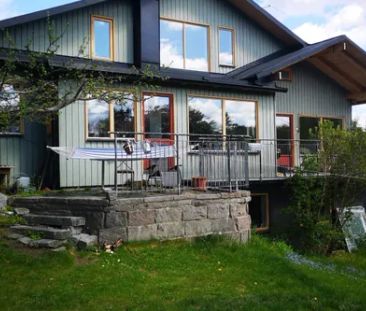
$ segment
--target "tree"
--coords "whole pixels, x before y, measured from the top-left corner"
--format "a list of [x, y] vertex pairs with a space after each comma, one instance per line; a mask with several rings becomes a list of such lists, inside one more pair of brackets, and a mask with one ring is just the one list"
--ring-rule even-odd
[[321, 147], [317, 157], [311, 156], [305, 158], [301, 167], [289, 183], [292, 195], [291, 203], [288, 210], [294, 216], [297, 240], [301, 248], [312, 251], [324, 253], [329, 253], [339, 246], [343, 239], [342, 228], [347, 217], [342, 218], [338, 215], [347, 215], [349, 207], [359, 203], [366, 186], [366, 133], [359, 128], [344, 130], [339, 127], [335, 128], [331, 122], [327, 121], [321, 124], [318, 131]]
[[[13, 121], [21, 117], [26, 119], [47, 122], [63, 108], [79, 100], [86, 100], [97, 99], [109, 102], [123, 103], [127, 100], [140, 101], [147, 99], [141, 97], [142, 90], [148, 89], [151, 93], [158, 89], [159, 80], [167, 79], [152, 67], [147, 66], [143, 69], [131, 68], [125, 72], [112, 74], [98, 69], [93, 61], [84, 57], [86, 42], [79, 48], [79, 58], [64, 58], [62, 63], [55, 62], [60, 45], [60, 41], [63, 35], [55, 35], [54, 24], [48, 19], [48, 46], [44, 52], [35, 52], [30, 49], [31, 43], [30, 41], [23, 52], [15, 49], [14, 39], [7, 34], [6, 38], [9, 43], [10, 48], [3, 51], [7, 56], [0, 66], [0, 130], [9, 128]], [[123, 85], [123, 91], [113, 87]], [[60, 92], [60, 85], [63, 85], [63, 92]]]

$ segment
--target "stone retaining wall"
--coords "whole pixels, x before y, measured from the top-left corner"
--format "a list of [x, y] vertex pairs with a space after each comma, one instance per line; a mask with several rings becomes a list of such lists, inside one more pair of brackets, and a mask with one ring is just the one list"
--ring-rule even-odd
[[12, 205], [26, 207], [34, 213], [43, 213], [82, 216], [86, 218], [86, 229], [89, 233], [98, 234], [100, 243], [107, 242], [113, 242], [120, 238], [126, 241], [139, 241], [156, 239], [163, 240], [179, 238], [187, 238], [217, 234], [228, 235], [242, 242], [246, 242], [250, 236], [251, 221], [248, 211], [248, 203], [250, 199], [250, 193], [246, 191], [232, 193], [204, 193], [190, 192], [180, 195], [164, 195], [152, 197], [119, 199], [111, 201], [101, 198], [20, 198], [12, 200]]

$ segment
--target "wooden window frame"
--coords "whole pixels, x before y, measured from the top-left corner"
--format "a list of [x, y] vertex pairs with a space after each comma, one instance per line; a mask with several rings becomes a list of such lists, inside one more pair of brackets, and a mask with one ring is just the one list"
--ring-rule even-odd
[[[93, 59], [105, 61], [114, 61], [115, 57], [114, 56], [114, 45], [115, 47], [114, 40], [114, 19], [110, 17], [94, 15], [91, 16], [90, 35], [90, 45], [91, 43], [90, 49], [91, 53], [90, 57]], [[99, 21], [108, 22], [110, 25], [109, 33], [110, 39], [110, 48], [109, 46], [110, 53], [110, 58], [100, 57], [95, 54], [95, 42], [94, 23], [95, 21]]]
[[[259, 141], [259, 135], [259, 104], [258, 100], [247, 99], [231, 97], [217, 96], [211, 96], [199, 95], [192, 93], [194, 94], [187, 94], [186, 99], [187, 122], [188, 135], [190, 135], [189, 116], [189, 98], [194, 98], [213, 99], [220, 100], [221, 102], [222, 125], [222, 137], [226, 136], [226, 122], [225, 113], [226, 109], [225, 105], [225, 101], [238, 101], [243, 102], [254, 103], [255, 105], [255, 111], [256, 133], [256, 138], [252, 140]], [[201, 134], [204, 135], [204, 133]]]
[[[179, 23], [183, 24], [182, 38], [183, 58], [183, 68], [181, 69], [188, 70], [194, 70], [192, 69], [187, 69], [186, 66], [186, 36], [185, 25], [189, 25], [205, 27], [207, 30], [207, 56], [208, 72], [211, 72], [211, 48], [210, 50], [211, 42], [210, 36], [211, 32], [211, 28], [209, 24], [200, 23], [183, 20], [169, 18], [167, 17], [160, 17], [160, 22], [161, 20]], [[196, 70], [194, 71], [198, 71], [200, 70]]]
[[149, 92], [147, 91], [142, 93], [141, 110], [141, 125], [142, 133], [145, 133], [145, 96], [156, 97], [165, 97], [169, 98], [169, 105], [170, 131], [171, 135], [168, 139], [164, 138], [158, 139], [150, 138], [148, 139], [152, 141], [167, 142], [172, 142], [174, 141], [175, 123], [174, 101], [174, 94], [172, 93], [156, 92]]
[[[219, 67], [234, 68], [236, 67], [236, 51], [235, 53], [236, 47], [236, 33], [234, 28], [226, 26], [218, 26], [218, 61]], [[220, 63], [220, 43], [221, 45], [220, 36], [220, 30], [229, 31], [232, 33], [232, 57], [233, 61], [231, 65], [223, 64]]]
[[265, 216], [266, 218], [265, 225], [264, 227], [256, 228], [256, 232], [260, 233], [262, 232], [266, 232], [270, 230], [270, 210], [269, 197], [269, 193], [251, 193], [251, 197], [255, 196], [260, 197], [258, 196], [265, 197]]
[[[289, 117], [290, 121], [290, 130], [291, 148], [291, 167], [294, 167], [295, 163], [295, 146], [294, 142], [295, 138], [295, 126], [294, 122], [295, 122], [294, 114], [292, 113], [276, 113], [276, 118], [279, 117]], [[278, 142], [278, 138], [276, 135], [276, 139]], [[277, 123], [276, 125], [276, 132], [277, 130]]]
[[[108, 135], [110, 136], [104, 137], [89, 137], [89, 133], [88, 120], [89, 122], [88, 109], [89, 105], [88, 101], [84, 101], [84, 107], [85, 133], [86, 141], [111, 141], [114, 139], [114, 135], [112, 133]], [[113, 101], [106, 103], [108, 104], [109, 112], [109, 132], [113, 132], [115, 130], [114, 109], [115, 102]], [[133, 111], [135, 116], [134, 121], [134, 131], [136, 131], [137, 125], [137, 114], [136, 103], [134, 100], [132, 104], [133, 107]]]

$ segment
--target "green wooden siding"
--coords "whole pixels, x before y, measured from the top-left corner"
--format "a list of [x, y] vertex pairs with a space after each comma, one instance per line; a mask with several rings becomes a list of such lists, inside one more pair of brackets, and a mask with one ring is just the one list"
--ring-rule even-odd
[[35, 177], [40, 176], [40, 172], [46, 155], [46, 134], [45, 129], [42, 125], [26, 122], [25, 124], [24, 135], [18, 136], [8, 136], [0, 135], [0, 165], [10, 166], [15, 167], [11, 169], [11, 181], [14, 182], [20, 176], [24, 176]]
[[[350, 101], [347, 100], [347, 92], [336, 83], [310, 64], [306, 63], [301, 63], [292, 67], [293, 79], [291, 82], [281, 81], [276, 84], [288, 88], [288, 93], [278, 93], [276, 96], [276, 113], [290, 113], [294, 114], [294, 127], [298, 129], [299, 115], [322, 116], [344, 118], [347, 127], [351, 121], [352, 107]], [[295, 138], [299, 139], [299, 132], [295, 130]]]
[[[59, 47], [57, 54], [69, 56], [84, 56], [89, 57], [90, 53], [90, 25], [91, 15], [96, 15], [110, 17], [114, 19], [114, 32], [115, 60], [119, 62], [128, 63], [133, 63], [133, 21], [132, 6], [129, 0], [113, 0], [106, 3], [91, 6], [78, 10], [55, 16], [51, 18], [57, 36], [62, 36], [59, 42]], [[47, 25], [47, 20], [43, 19], [34, 22], [16, 26], [0, 32], [0, 47], [8, 47], [9, 43], [6, 34], [7, 31], [14, 42], [15, 48], [24, 49], [28, 44], [32, 50], [42, 52], [46, 50], [49, 44]], [[80, 55], [80, 47], [85, 46], [85, 51]]]
[[160, 15], [167, 18], [184, 21], [204, 24], [210, 26], [210, 55], [211, 71], [224, 73], [232, 70], [232, 68], [220, 67], [218, 58], [219, 52], [218, 48], [219, 44], [218, 33], [218, 27], [222, 26], [234, 29], [235, 33], [235, 43], [236, 67], [240, 67], [279, 50], [284, 46], [280, 42], [251, 21], [247, 16], [240, 12], [226, 1], [218, 0], [160, 0]]

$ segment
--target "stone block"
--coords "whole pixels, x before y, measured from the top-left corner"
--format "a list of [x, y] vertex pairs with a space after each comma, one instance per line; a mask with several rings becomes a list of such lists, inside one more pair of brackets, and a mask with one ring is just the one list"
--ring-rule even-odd
[[118, 212], [113, 211], [106, 213], [106, 221], [105, 226], [106, 228], [121, 227], [126, 227], [127, 225], [127, 212]]
[[249, 215], [244, 216], [236, 217], [235, 220], [236, 231], [241, 232], [247, 231], [251, 229], [251, 219]]
[[88, 247], [97, 245], [98, 239], [99, 238], [95, 235], [84, 234], [82, 233], [83, 234], [73, 236], [72, 239], [72, 241], [76, 244], [79, 249], [84, 249]]
[[211, 220], [211, 229], [213, 233], [218, 234], [222, 234], [228, 232], [234, 232], [235, 230], [235, 223], [233, 219], [229, 218], [223, 218], [221, 219], [215, 219]]
[[145, 209], [147, 210], [142, 210], [132, 211], [128, 213], [128, 226], [144, 226], [152, 224], [156, 223], [155, 222], [156, 214], [156, 210], [149, 210]]
[[23, 216], [28, 215], [30, 212], [30, 210], [26, 208], [14, 208], [14, 211], [16, 215]]
[[182, 209], [180, 208], [164, 208], [156, 210], [156, 223], [165, 223], [178, 222], [182, 220]]
[[28, 224], [35, 225], [41, 225], [54, 226], [63, 228], [68, 227], [81, 227], [85, 225], [85, 218], [83, 217], [68, 216], [52, 215], [48, 215], [28, 214], [24, 214], [24, 217]]
[[157, 226], [158, 225], [154, 224], [153, 225], [139, 226], [131, 226], [127, 228], [128, 241], [146, 241], [159, 238], [157, 236]]
[[11, 226], [11, 230], [15, 231], [16, 233], [25, 234], [38, 234], [42, 236], [42, 238], [49, 239], [59, 240], [63, 240], [68, 239], [71, 235], [71, 234], [70, 230], [66, 229], [58, 229], [50, 227], [34, 226], [19, 225]]
[[230, 216], [233, 218], [247, 215], [247, 206], [246, 204], [232, 203], [230, 205]]
[[187, 206], [183, 207], [183, 220], [186, 221], [195, 220], [206, 219], [207, 217], [207, 206]]
[[185, 235], [188, 237], [195, 237], [204, 236], [212, 233], [212, 225], [210, 220], [204, 219], [205, 220], [201, 220], [187, 221], [185, 224]]
[[196, 194], [195, 198], [198, 200], [208, 200], [219, 199], [221, 198], [221, 194], [217, 193], [199, 193], [197, 194]]
[[100, 244], [101, 244], [105, 243], [112, 244], [118, 240], [122, 239], [123, 241], [127, 241], [127, 228], [117, 227], [114, 228], [102, 229], [99, 231], [99, 235], [98, 239]]
[[100, 229], [104, 228], [105, 220], [105, 213], [101, 212], [90, 212], [78, 211], [73, 214], [75, 215], [85, 217], [85, 229], [88, 233], [93, 234], [97, 234]]
[[41, 248], [49, 248], [54, 249], [60, 247], [66, 243], [66, 241], [59, 240], [45, 239], [39, 239], [41, 240], [36, 240], [32, 242], [32, 246], [34, 247]]
[[229, 216], [229, 205], [227, 204], [211, 204], [207, 206], [208, 218], [211, 219], [215, 219], [224, 218], [228, 218]]
[[158, 224], [157, 227], [157, 237], [160, 239], [171, 239], [184, 237], [185, 233], [185, 228], [183, 223], [181, 222], [174, 222], [170, 223], [166, 223]]
[[173, 195], [163, 195], [161, 196], [148, 197], [144, 198], [144, 202], [146, 203], [161, 202], [166, 202], [175, 200]]
[[23, 238], [19, 238], [18, 241], [22, 244], [28, 246], [32, 246], [33, 242], [33, 240], [31, 238], [27, 237], [21, 237]]
[[24, 235], [15, 233], [8, 233], [6, 236], [7, 239], [14, 240], [19, 240], [19, 239], [24, 237]]
[[191, 200], [181, 200], [177, 201], [173, 201], [157, 202], [145, 203], [145, 208], [151, 209], [170, 208], [174, 208], [181, 207], [189, 205], [191, 205]]

